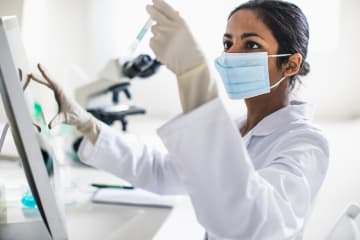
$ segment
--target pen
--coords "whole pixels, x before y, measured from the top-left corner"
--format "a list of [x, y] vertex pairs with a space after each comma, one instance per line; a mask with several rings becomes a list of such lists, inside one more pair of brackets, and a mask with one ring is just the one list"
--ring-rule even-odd
[[91, 186], [98, 188], [109, 188], [122, 189], [126, 189], [130, 190], [135, 188], [132, 186], [117, 185], [101, 184], [96, 183], [92, 183]]

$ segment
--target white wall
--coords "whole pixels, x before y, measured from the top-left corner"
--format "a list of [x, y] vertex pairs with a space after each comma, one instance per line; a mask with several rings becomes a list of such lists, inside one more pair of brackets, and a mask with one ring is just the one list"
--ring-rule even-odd
[[[43, 64], [49, 72], [51, 77], [58, 81], [71, 96], [74, 88], [85, 83], [88, 79], [77, 76], [67, 77], [69, 72], [73, 72], [86, 66], [88, 48], [87, 44], [86, 28], [87, 0], [78, 0], [74, 1], [68, 0], [25, 0], [24, 3], [23, 25], [22, 32], [24, 43], [30, 65], [34, 72], [38, 73], [36, 66], [39, 63]], [[42, 103], [46, 117], [48, 120], [57, 112], [57, 106], [53, 96], [52, 92], [48, 89], [33, 82], [32, 89], [34, 97]]]
[[[117, 0], [25, 0], [24, 25], [24, 38], [29, 57], [33, 65], [39, 61], [44, 63], [49, 69], [53, 76], [72, 94], [74, 88], [80, 86], [85, 82], [94, 80], [98, 72], [109, 58], [122, 56], [148, 17], [144, 7], [150, 0], [129, 1], [125, 3]], [[311, 65], [311, 74], [304, 79], [304, 88], [306, 97], [317, 104], [317, 118], [334, 120], [348, 118], [360, 115], [360, 108], [354, 103], [359, 102], [360, 97], [356, 90], [360, 87], [358, 78], [360, 70], [357, 66], [357, 57], [360, 53], [360, 48], [356, 47], [360, 39], [360, 32], [353, 26], [360, 21], [360, 2], [356, 0], [337, 0], [327, 1], [326, 8], [322, 2], [316, 2], [309, 0], [294, 0], [308, 16], [311, 31], [310, 48], [308, 59]], [[211, 67], [213, 59], [220, 53], [222, 48], [221, 43], [222, 34], [225, 28], [226, 18], [230, 10], [240, 2], [234, 0], [205, 2], [188, 0], [184, 1], [169, 0], [169, 2], [179, 10], [187, 21], [208, 57]], [[150, 114], [169, 117], [177, 114], [180, 110], [176, 84], [173, 76], [164, 66], [157, 75], [150, 79], [132, 81], [133, 103], [147, 108]], [[8, 6], [19, 6], [20, 0], [13, 1], [1, 0], [1, 13], [8, 11]], [[151, 53], [148, 43], [151, 34], [147, 34], [137, 53]], [[240, 112], [244, 111], [242, 103], [236, 103], [236, 110], [240, 108]], [[75, 76], [72, 72], [80, 72], [79, 69], [84, 71], [85, 75]], [[48, 93], [42, 92], [39, 96], [49, 97]]]
[[[347, 118], [360, 117], [360, 97], [359, 93], [360, 85], [360, 71], [358, 57], [360, 54], [360, 48], [357, 46], [360, 41], [360, 32], [357, 25], [360, 21], [360, 2], [357, 0], [341, 0], [339, 3], [339, 26], [335, 25], [331, 28], [326, 27], [319, 29], [317, 34], [324, 36], [323, 41], [332, 41], [333, 38], [338, 38], [337, 44], [327, 50], [317, 51], [317, 49], [312, 48], [309, 54], [309, 59], [312, 69], [312, 73], [306, 80], [308, 95], [318, 106], [318, 117], [324, 120], [343, 120]], [[317, 15], [317, 19], [321, 20], [327, 11], [325, 5]], [[332, 16], [328, 16], [330, 24]], [[326, 25], [326, 21], [322, 20], [324, 25]], [[327, 5], [327, 2], [321, 4]]]
[[[305, 240], [313, 240], [324, 239], [328, 235], [335, 224], [338, 218], [351, 201], [360, 204], [360, 160], [359, 162], [360, 150], [359, 146], [360, 138], [359, 134], [360, 130], [360, 120], [355, 121], [342, 122], [327, 124], [321, 124], [321, 127], [325, 132], [330, 144], [330, 158], [328, 172], [320, 192], [318, 196], [315, 208], [305, 230]], [[357, 221], [360, 228], [360, 219], [358, 216]]]

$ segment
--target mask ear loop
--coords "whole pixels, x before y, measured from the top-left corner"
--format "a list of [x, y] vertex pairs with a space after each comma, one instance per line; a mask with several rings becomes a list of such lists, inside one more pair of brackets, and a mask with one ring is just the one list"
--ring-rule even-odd
[[285, 57], [293, 55], [291, 54], [271, 54], [273, 55], [268, 55], [268, 57]]
[[278, 86], [287, 78], [285, 76], [283, 77], [276, 83], [271, 86], [270, 85], [270, 89], [276, 88]]
[[[276, 83], [271, 86], [270, 85], [270, 89], [276, 88], [278, 86], [287, 78], [285, 76], [283, 77]], [[268, 57], [285, 57], [293, 55], [291, 54], [271, 54], [273, 55], [268, 55]]]

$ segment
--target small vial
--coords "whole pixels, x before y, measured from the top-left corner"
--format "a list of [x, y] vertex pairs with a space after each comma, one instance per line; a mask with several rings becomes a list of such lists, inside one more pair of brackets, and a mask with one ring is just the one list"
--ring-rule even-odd
[[37, 208], [36, 202], [32, 194], [28, 189], [23, 195], [21, 199], [21, 203], [22, 203], [24, 207], [31, 208]]
[[134, 52], [135, 52], [139, 45], [142, 40], [149, 29], [152, 25], [152, 23], [153, 23], [151, 18], [149, 18], [144, 25], [140, 30], [136, 37], [130, 46], [128, 50], [128, 53], [126, 54], [126, 58], [131, 58]]

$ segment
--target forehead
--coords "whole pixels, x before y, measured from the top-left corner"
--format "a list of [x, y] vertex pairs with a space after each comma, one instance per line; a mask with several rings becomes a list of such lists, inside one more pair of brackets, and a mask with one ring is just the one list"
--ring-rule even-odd
[[264, 24], [263, 20], [259, 17], [255, 11], [246, 9], [242, 9], [234, 13], [230, 18], [227, 23], [226, 32], [234, 36], [239, 36], [244, 33], [248, 33], [251, 32], [259, 34], [261, 36], [270, 40], [271, 38], [274, 39], [274, 38], [270, 29]]

